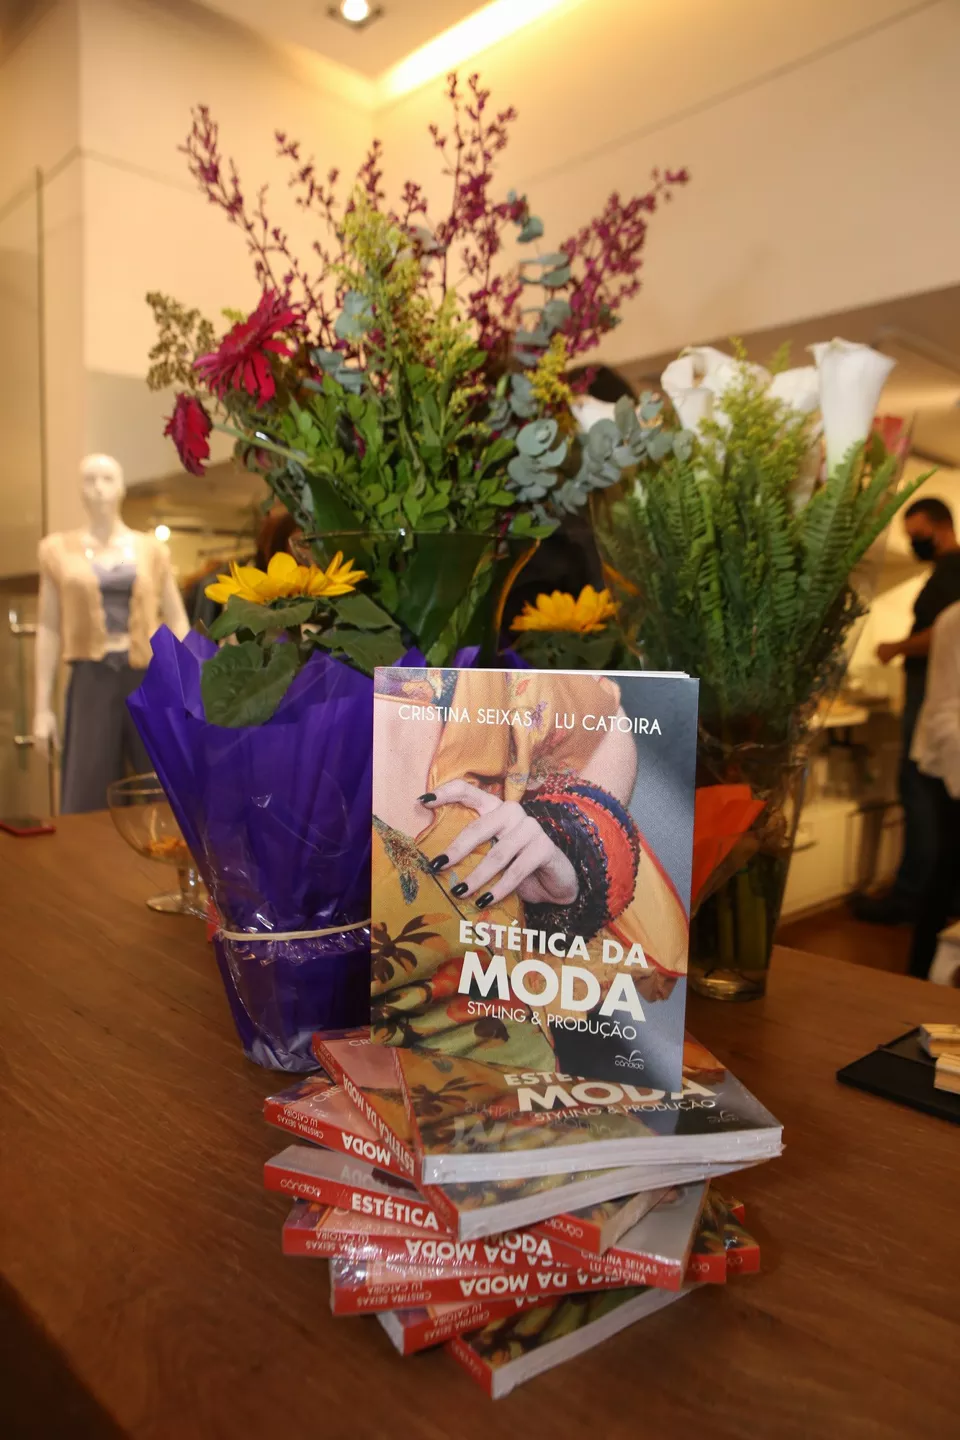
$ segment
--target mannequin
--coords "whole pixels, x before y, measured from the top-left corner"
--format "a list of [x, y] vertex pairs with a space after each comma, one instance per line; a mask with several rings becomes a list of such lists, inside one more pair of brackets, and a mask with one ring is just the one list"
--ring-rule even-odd
[[61, 656], [70, 667], [63, 749], [61, 812], [74, 813], [105, 808], [108, 783], [128, 773], [139, 773], [152, 768], [127, 711], [125, 699], [139, 685], [150, 657], [149, 638], [163, 622], [182, 640], [190, 628], [165, 547], [151, 535], [129, 529], [119, 517], [125, 490], [123, 472], [117, 461], [103, 454], [88, 455], [80, 465], [81, 500], [88, 520], [84, 529], [47, 535], [41, 542], [38, 554], [40, 572], [33, 735], [36, 749], [44, 755], [59, 744], [57, 721], [51, 704]]

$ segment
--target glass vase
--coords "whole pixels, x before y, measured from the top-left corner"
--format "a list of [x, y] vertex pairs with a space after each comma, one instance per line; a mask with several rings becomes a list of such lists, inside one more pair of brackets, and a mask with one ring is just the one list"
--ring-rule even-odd
[[[757, 999], [765, 993], [772, 949], [792, 855], [806, 778], [808, 751], [805, 740], [772, 744], [752, 743], [725, 746], [703, 735], [698, 748], [697, 813], [694, 865], [703, 875], [694, 899], [690, 933], [690, 986], [696, 992], [714, 999], [743, 1000]], [[719, 819], [713, 829], [704, 817], [711, 812]]]

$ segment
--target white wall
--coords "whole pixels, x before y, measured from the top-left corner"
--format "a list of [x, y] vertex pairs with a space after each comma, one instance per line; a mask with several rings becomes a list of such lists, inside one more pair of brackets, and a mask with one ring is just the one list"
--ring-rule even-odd
[[82, 69], [81, 122], [83, 136], [86, 238], [85, 296], [90, 321], [85, 333], [85, 360], [91, 372], [143, 377], [153, 334], [152, 318], [142, 298], [148, 290], [166, 291], [218, 320], [221, 307], [252, 307], [259, 293], [241, 233], [200, 194], [178, 149], [189, 130], [191, 106], [206, 102], [219, 122], [224, 153], [236, 159], [249, 198], [263, 181], [270, 181], [269, 211], [306, 252], [314, 229], [287, 192], [287, 165], [274, 160], [274, 131], [302, 137], [308, 151], [317, 150], [323, 166], [338, 165], [349, 175], [360, 162], [373, 132], [369, 112], [350, 97], [349, 85], [333, 68], [292, 47], [273, 46], [232, 22], [197, 6], [153, 0], [80, 0]]
[[[960, 6], [953, 0], [796, 0], [791, 4], [758, 0], [591, 0], [522, 31], [471, 61], [502, 106], [513, 102], [521, 114], [503, 161], [504, 184], [525, 192], [548, 226], [544, 241], [551, 249], [601, 206], [610, 190], [644, 190], [651, 167], [688, 165], [694, 178], [669, 209], [654, 218], [647, 252], [646, 287], [603, 348], [614, 361], [953, 283], [960, 279], [960, 189], [953, 184], [960, 113], [956, 68], [960, 47]], [[431, 82], [378, 115], [394, 185], [410, 174], [436, 185], [437, 166], [425, 126], [442, 111], [442, 82]]]
[[[0, 259], [2, 296], [3, 376], [0, 386], [0, 419], [4, 440], [0, 473], [0, 507], [4, 516], [0, 574], [32, 571], [42, 515], [40, 334], [48, 357], [46, 446], [49, 472], [59, 472], [67, 455], [75, 468], [82, 421], [81, 244], [78, 176], [79, 100], [77, 13], [73, 0], [37, 6], [26, 12], [19, 28], [3, 36], [4, 48], [0, 60]], [[41, 319], [39, 266], [42, 248], [45, 301]], [[41, 210], [37, 203], [37, 169], [45, 173]], [[64, 523], [64, 511], [51, 503], [51, 523]]]

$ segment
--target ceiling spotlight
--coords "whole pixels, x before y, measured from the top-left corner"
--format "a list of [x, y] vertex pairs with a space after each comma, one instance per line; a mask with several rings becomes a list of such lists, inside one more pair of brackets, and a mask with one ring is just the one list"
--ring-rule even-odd
[[365, 27], [380, 17], [383, 11], [381, 6], [371, 6], [368, 0], [341, 0], [340, 6], [330, 6], [327, 12], [329, 17], [337, 20], [341, 20], [356, 29]]
[[154, 532], [156, 539], [161, 542], [168, 542], [171, 536], [171, 530], [168, 525], [161, 523], [156, 526]]

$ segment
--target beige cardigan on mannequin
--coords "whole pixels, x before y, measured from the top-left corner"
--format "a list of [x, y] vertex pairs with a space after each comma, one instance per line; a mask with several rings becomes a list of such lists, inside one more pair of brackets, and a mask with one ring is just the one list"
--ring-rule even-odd
[[[38, 556], [41, 572], [55, 584], [60, 599], [62, 657], [65, 662], [102, 659], [107, 652], [107, 635], [103, 603], [97, 574], [85, 553], [84, 532], [77, 530], [48, 535], [40, 543]], [[132, 587], [129, 617], [129, 665], [135, 669], [145, 668], [151, 659], [150, 638], [160, 625], [163, 593], [170, 571], [169, 554], [164, 545], [150, 534], [131, 531], [134, 539], [137, 573]]]

